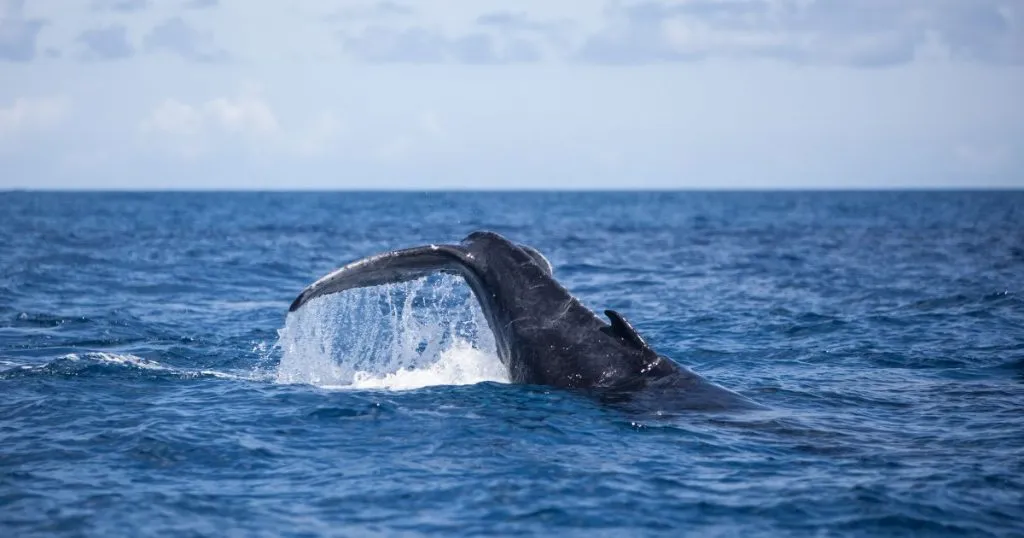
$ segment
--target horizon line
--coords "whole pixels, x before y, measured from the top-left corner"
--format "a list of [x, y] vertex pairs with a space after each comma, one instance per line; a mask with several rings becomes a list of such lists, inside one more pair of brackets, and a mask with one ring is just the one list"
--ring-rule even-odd
[[818, 187], [701, 187], [661, 188], [568, 188], [564, 189], [550, 188], [493, 188], [437, 187], [415, 188], [406, 187], [394, 188], [249, 188], [201, 188], [192, 187], [184, 188], [60, 187], [26, 188], [20, 187], [0, 188], [0, 193], [113, 193], [283, 193], [361, 193], [372, 194], [455, 193], [477, 194], [496, 193], [550, 194], [561, 193], [770, 193], [794, 193], [893, 192], [1010, 192], [1024, 191], [1024, 185], [1014, 186], [987, 185], [983, 186], [902, 186], [890, 187], [868, 186]]

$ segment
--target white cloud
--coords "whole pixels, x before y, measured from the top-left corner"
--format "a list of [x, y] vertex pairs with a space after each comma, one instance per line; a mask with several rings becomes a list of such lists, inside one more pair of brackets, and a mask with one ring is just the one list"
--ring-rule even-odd
[[637, 2], [611, 3], [606, 28], [589, 37], [579, 55], [581, 60], [612, 64], [650, 63], [668, 61], [693, 61], [719, 57], [754, 59], [770, 58], [804, 64], [843, 65], [862, 67], [888, 67], [915, 62], [920, 48], [941, 45], [950, 60], [1012, 64], [1024, 61], [1020, 45], [1020, 3], [1003, 0], [754, 0], [736, 1], [714, 0], [642, 0]]
[[[0, 6], [18, 6], [17, 20], [42, 24], [38, 39], [19, 38], [32, 33], [0, 27], [0, 89], [0, 185], [180, 186], [276, 186], [282, 177], [295, 186], [403, 187], [500, 185], [509, 187], [588, 186], [600, 187], [791, 186], [881, 185], [894, 176], [921, 184], [1021, 184], [1024, 77], [1024, 2], [1017, 0], [574, 0], [541, 2], [368, 0], [302, 2], [286, 9], [278, 2], [231, 0], [201, 12], [181, 10], [192, 0], [148, 1], [150, 8], [128, 14], [92, 11], [92, 2], [0, 0]], [[84, 54], [83, 32], [119, 26], [125, 33], [102, 43], [107, 54]], [[346, 37], [364, 39], [385, 65], [366, 65], [344, 47]], [[31, 100], [16, 104], [16, 98], [62, 95], [73, 108], [55, 114]], [[328, 18], [341, 7], [359, 5], [383, 17]], [[512, 50], [537, 50], [539, 60], [504, 63]], [[592, 53], [588, 59], [576, 56], [582, 46]], [[90, 173], [71, 173], [88, 162]]]
[[25, 18], [23, 14], [24, 0], [0, 0], [0, 61], [21, 62], [30, 62], [35, 59], [37, 46], [36, 42], [41, 30], [45, 25], [45, 20], [34, 18]]
[[152, 28], [146, 35], [143, 40], [145, 48], [150, 51], [166, 51], [177, 55], [187, 60], [203, 63], [219, 62], [227, 59], [227, 53], [214, 44], [213, 33], [208, 31], [202, 31], [197, 29], [180, 17], [176, 16], [168, 19]]
[[230, 132], [260, 135], [270, 135], [276, 133], [279, 128], [277, 119], [267, 103], [258, 97], [248, 96], [243, 96], [235, 99], [220, 98], [209, 101], [203, 107], [205, 115], [225, 130]]
[[197, 136], [209, 131], [214, 131], [258, 137], [274, 135], [279, 131], [279, 123], [275, 114], [268, 103], [256, 96], [241, 96], [235, 98], [223, 97], [215, 98], [198, 105], [192, 105], [172, 99], [166, 99], [154, 108], [150, 115], [142, 121], [143, 131], [182, 136]]
[[702, 21], [682, 18], [669, 18], [662, 22], [661, 27], [669, 49], [674, 53], [682, 55], [706, 55], [716, 51], [731, 54], [750, 49], [769, 49], [786, 45], [785, 39], [776, 33], [727, 30], [719, 30]]
[[244, 94], [236, 97], [218, 97], [195, 104], [186, 103], [173, 99], [166, 99], [156, 106], [140, 124], [141, 130], [160, 146], [187, 157], [195, 157], [201, 154], [221, 152], [240, 145], [304, 156], [321, 154], [328, 150], [341, 131], [342, 126], [336, 114], [329, 110], [315, 114], [309, 121], [299, 123], [291, 129], [286, 129], [271, 104], [258, 95]]
[[208, 147], [205, 131], [206, 121], [201, 110], [173, 99], [166, 99], [158, 105], [141, 124], [141, 130], [145, 133], [157, 136], [158, 143], [173, 152], [186, 157], [194, 157], [204, 152]]
[[0, 108], [0, 138], [15, 136], [28, 132], [45, 130], [54, 127], [64, 118], [67, 108], [67, 102], [61, 98], [18, 98], [10, 106]]
[[144, 131], [151, 132], [160, 132], [173, 135], [186, 136], [194, 136], [200, 134], [204, 126], [204, 118], [201, 111], [191, 106], [172, 99], [167, 99], [158, 105], [149, 117], [144, 120], [142, 126]]

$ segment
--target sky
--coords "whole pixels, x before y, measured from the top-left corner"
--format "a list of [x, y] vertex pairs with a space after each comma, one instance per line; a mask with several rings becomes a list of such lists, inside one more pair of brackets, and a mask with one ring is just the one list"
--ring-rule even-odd
[[346, 0], [0, 0], [0, 189], [661, 189], [1024, 188], [1024, 0]]

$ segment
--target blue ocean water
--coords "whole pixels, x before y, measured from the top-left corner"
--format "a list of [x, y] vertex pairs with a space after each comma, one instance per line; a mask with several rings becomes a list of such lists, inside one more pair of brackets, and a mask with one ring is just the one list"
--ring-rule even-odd
[[[1024, 192], [666, 193], [0, 193], [0, 536], [123, 536], [610, 535], [789, 536], [1024, 535]], [[754, 412], [627, 412], [569, 391], [507, 384], [479, 311], [461, 280], [441, 277], [330, 296], [286, 317], [288, 304], [304, 286], [347, 261], [388, 249], [458, 240], [475, 229], [491, 229], [538, 248], [552, 261], [556, 277], [594, 310], [617, 309], [661, 353], [771, 408]]]

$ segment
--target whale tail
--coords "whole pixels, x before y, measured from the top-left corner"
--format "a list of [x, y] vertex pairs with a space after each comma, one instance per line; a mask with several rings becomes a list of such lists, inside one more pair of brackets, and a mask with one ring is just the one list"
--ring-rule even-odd
[[[391, 251], [371, 256], [352, 262], [321, 278], [303, 290], [289, 307], [289, 312], [293, 312], [314, 298], [351, 289], [408, 281], [441, 272], [461, 276], [467, 280], [480, 301], [484, 301], [478, 288], [480, 267], [467, 248], [476, 240], [492, 236], [485, 233], [477, 232], [468, 236], [461, 245], [429, 245]], [[552, 265], [539, 251], [525, 244], [513, 245], [524, 251], [548, 276], [552, 275]]]
[[455, 245], [429, 245], [392, 251], [368, 257], [348, 264], [321, 278], [303, 290], [289, 307], [289, 312], [293, 312], [314, 298], [351, 289], [413, 280], [434, 273], [442, 272], [466, 276], [474, 270], [465, 250]]

